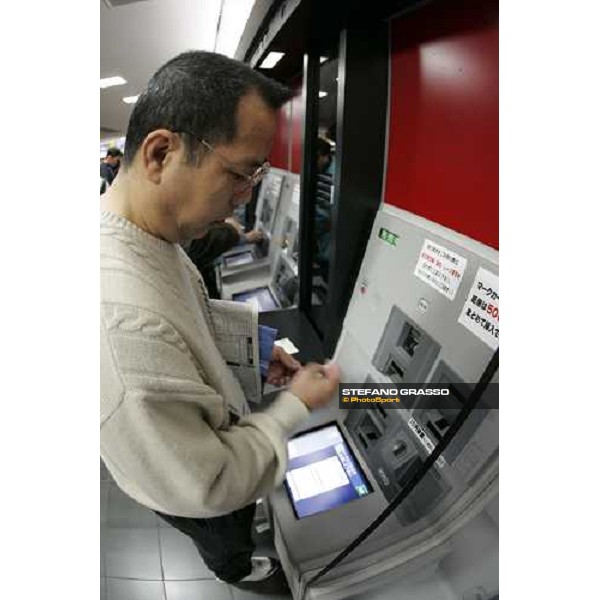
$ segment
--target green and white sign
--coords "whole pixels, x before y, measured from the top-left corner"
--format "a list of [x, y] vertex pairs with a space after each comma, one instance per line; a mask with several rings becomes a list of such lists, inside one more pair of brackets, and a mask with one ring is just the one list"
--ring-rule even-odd
[[399, 238], [399, 236], [384, 228], [379, 228], [378, 238], [392, 246], [397, 246], [397, 242]]

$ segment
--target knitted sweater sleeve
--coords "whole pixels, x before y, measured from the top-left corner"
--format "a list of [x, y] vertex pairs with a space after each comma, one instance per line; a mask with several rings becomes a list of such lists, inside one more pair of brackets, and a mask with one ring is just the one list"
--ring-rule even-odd
[[139, 502], [155, 510], [178, 516], [209, 517], [231, 512], [267, 494], [283, 480], [287, 460], [286, 437], [309, 414], [305, 405], [289, 392], [284, 392], [266, 412], [244, 416], [236, 425], [230, 427], [225, 400], [203, 381], [183, 338], [164, 317], [137, 307], [104, 304], [102, 312], [101, 327], [101, 446], [103, 458], [119, 486]]

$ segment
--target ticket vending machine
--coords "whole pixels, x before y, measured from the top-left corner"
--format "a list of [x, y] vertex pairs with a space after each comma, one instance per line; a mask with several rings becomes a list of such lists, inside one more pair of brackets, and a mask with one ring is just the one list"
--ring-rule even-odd
[[221, 282], [239, 279], [241, 275], [249, 271], [268, 270], [270, 265], [269, 256], [271, 241], [276, 234], [275, 229], [282, 193], [285, 187], [286, 172], [279, 169], [272, 169], [265, 178], [262, 184], [256, 208], [256, 220], [255, 228], [263, 233], [263, 241], [258, 244], [250, 244], [237, 247], [229, 251], [223, 255], [220, 270]]
[[498, 251], [425, 219], [384, 204], [377, 215], [334, 357], [342, 370], [342, 381], [362, 385], [405, 383], [445, 383], [452, 392], [443, 406], [424, 395], [395, 408], [341, 409], [336, 398], [326, 409], [317, 410], [289, 442], [289, 462], [285, 484], [270, 495], [269, 504], [276, 547], [295, 598], [334, 599], [489, 600], [498, 593], [498, 409], [490, 394], [499, 379], [497, 371], [482, 400], [423, 479], [386, 521], [345, 559], [312, 585], [308, 581], [353, 541], [389, 504], [431, 453], [457, 416], [499, 345]]
[[[286, 173], [283, 182], [277, 214], [267, 211], [273, 220], [270, 227], [268, 251], [263, 268], [238, 271], [236, 276], [222, 279], [222, 298], [254, 303], [261, 312], [281, 308], [288, 308], [297, 304], [298, 294], [298, 241], [300, 183], [298, 175]], [[265, 216], [263, 208], [268, 200], [259, 198], [257, 206], [257, 227], [266, 227], [260, 215]]]
[[288, 308], [297, 305], [299, 292], [298, 269], [299, 241], [299, 213], [300, 181], [299, 177], [294, 175], [290, 178], [291, 190], [290, 200], [282, 220], [282, 226], [281, 249], [274, 262], [271, 284], [271, 288], [282, 308]]

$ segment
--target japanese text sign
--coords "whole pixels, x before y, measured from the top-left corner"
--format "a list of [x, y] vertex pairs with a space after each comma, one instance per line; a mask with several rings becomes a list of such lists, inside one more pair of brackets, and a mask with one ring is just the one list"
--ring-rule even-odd
[[417, 263], [414, 274], [416, 276], [451, 300], [453, 300], [462, 279], [467, 263], [466, 259], [436, 243], [426, 239], [421, 250]]
[[499, 341], [499, 280], [498, 276], [481, 267], [477, 271], [474, 281], [460, 315], [458, 321], [495, 351], [498, 347]]

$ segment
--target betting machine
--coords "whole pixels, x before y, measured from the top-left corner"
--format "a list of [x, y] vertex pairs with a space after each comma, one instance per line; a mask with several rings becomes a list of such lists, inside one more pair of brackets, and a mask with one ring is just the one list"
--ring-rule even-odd
[[310, 580], [342, 551], [389, 505], [440, 442], [490, 363], [499, 341], [498, 251], [423, 218], [384, 204], [378, 212], [333, 359], [342, 367], [342, 381], [365, 386], [436, 383], [448, 385], [451, 392], [443, 404], [427, 396], [416, 397], [397, 408], [377, 406], [341, 410], [337, 398], [325, 409], [316, 411], [288, 443], [289, 463], [284, 484], [269, 496], [268, 507], [275, 543], [295, 600], [309, 599], [430, 600], [489, 600], [498, 594], [498, 495], [499, 483], [498, 404], [491, 392], [498, 383], [497, 370], [482, 397], [444, 451], [413, 490], [380, 527], [352, 551], [345, 559], [312, 584]]
[[[276, 176], [282, 176], [277, 209], [273, 208], [275, 204], [276, 187], [272, 180], [268, 182], [265, 193], [260, 196], [257, 205], [257, 227], [265, 233], [266, 253], [258, 262], [249, 262], [245, 268], [239, 268], [234, 274], [222, 269], [221, 274], [222, 298], [255, 304], [260, 312], [291, 307], [297, 304], [299, 288], [298, 281], [298, 236], [300, 184], [298, 175], [277, 171]], [[252, 250], [242, 248], [231, 251], [230, 255], [224, 256], [224, 266], [231, 259], [244, 254], [250, 254]]]

